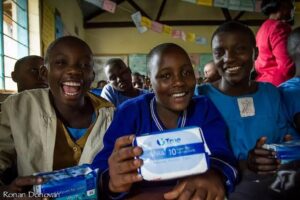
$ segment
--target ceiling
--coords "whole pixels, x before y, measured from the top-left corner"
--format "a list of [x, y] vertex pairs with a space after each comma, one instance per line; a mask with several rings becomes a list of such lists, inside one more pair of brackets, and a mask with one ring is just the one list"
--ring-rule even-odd
[[[84, 20], [84, 28], [98, 28], [131, 27], [135, 26], [131, 19], [131, 14], [140, 11], [142, 15], [158, 22], [172, 26], [183, 26], [216, 25], [220, 25], [225, 21], [234, 19], [248, 25], [256, 26], [260, 26], [264, 19], [261, 13], [238, 11], [233, 11], [223, 8], [200, 6], [180, 0], [113, 0], [117, 5], [116, 13], [109, 13], [94, 5], [84, 0], [77, 0], [82, 11]], [[300, 0], [296, 0], [296, 2], [300, 2]]]

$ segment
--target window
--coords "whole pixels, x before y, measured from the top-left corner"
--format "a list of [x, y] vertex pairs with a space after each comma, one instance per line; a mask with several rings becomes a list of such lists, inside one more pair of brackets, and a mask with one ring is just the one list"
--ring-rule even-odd
[[29, 48], [28, 25], [28, 4], [27, 0], [3, 0], [2, 2], [1, 9], [2, 13], [1, 18], [1, 24], [0, 28], [1, 34], [1, 39], [0, 46], [1, 44], [0, 53], [0, 89], [9, 90], [17, 90], [16, 84], [12, 81], [11, 77], [11, 73], [13, 70], [15, 62], [19, 59], [29, 54]]

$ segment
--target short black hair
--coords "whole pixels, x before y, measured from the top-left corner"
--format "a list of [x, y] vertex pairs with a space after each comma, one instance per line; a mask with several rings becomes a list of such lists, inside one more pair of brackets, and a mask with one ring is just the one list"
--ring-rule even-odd
[[300, 56], [296, 54], [300, 52], [300, 50], [298, 52], [297, 49], [298, 48], [300, 49], [300, 27], [298, 27], [292, 31], [288, 38], [287, 45], [288, 52], [290, 56], [294, 59], [298, 56]]
[[284, 4], [282, 3], [288, 3], [285, 1], [290, 1], [292, 4], [293, 0], [263, 0], [261, 4], [261, 10], [264, 15], [268, 16], [273, 13], [275, 13], [279, 11], [281, 6]]
[[77, 37], [73, 36], [64, 36], [62, 37], [61, 37], [55, 40], [48, 46], [45, 56], [45, 63], [46, 65], [49, 61], [50, 53], [51, 55], [52, 51], [56, 45], [62, 42], [67, 41], [72, 41], [72, 40], [76, 41], [84, 46], [86, 46], [86, 47], [90, 52], [92, 55], [92, 51], [87, 43], [81, 39]]
[[31, 59], [42, 59], [43, 61], [43, 57], [35, 55], [29, 55], [31, 56], [26, 56], [17, 60], [14, 66], [14, 71], [18, 71], [19, 68], [26, 62]]
[[237, 32], [242, 33], [248, 36], [249, 39], [251, 44], [254, 46], [252, 47], [256, 47], [256, 39], [254, 34], [251, 29], [247, 26], [239, 22], [235, 21], [229, 21], [220, 25], [214, 32], [211, 39], [211, 44], [212, 42], [212, 41], [217, 34], [227, 32]]
[[180, 46], [174, 43], [163, 43], [158, 45], [151, 50], [147, 56], [147, 74], [150, 74], [151, 69], [152, 65], [151, 67], [151, 62], [153, 58], [154, 55], [158, 55], [160, 56], [166, 51], [172, 49], [179, 49], [181, 51], [189, 58], [189, 56], [187, 52]]
[[126, 67], [127, 67], [127, 66], [123, 60], [119, 58], [113, 58], [109, 59], [105, 64], [105, 67], [110, 66], [117, 66], [122, 65]]

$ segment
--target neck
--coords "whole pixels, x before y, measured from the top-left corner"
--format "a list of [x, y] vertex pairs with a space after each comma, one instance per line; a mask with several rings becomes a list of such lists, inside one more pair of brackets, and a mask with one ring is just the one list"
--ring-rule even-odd
[[166, 128], [169, 129], [177, 128], [177, 124], [179, 117], [181, 113], [182, 112], [178, 112], [170, 110], [162, 106], [156, 101], [157, 102], [157, 106], [156, 107], [158, 116], [161, 121]]
[[269, 19], [278, 20], [280, 20], [280, 16], [278, 12], [277, 13], [273, 13], [269, 15]]
[[215, 82], [215, 87], [216, 87], [222, 92], [227, 95], [232, 96], [239, 96], [255, 92], [256, 90], [256, 84], [254, 81], [248, 80], [241, 81], [237, 83], [233, 83], [233, 84], [228, 82], [222, 77], [223, 78], [219, 81]]
[[51, 96], [51, 101], [53, 106], [54, 106], [57, 116], [57, 118], [61, 120], [65, 125], [75, 128], [85, 128], [89, 127], [91, 120], [93, 112], [93, 108], [92, 103], [91, 103], [86, 99], [88, 98], [83, 98], [78, 104], [70, 105], [66, 105], [59, 102], [56, 102], [52, 95]]

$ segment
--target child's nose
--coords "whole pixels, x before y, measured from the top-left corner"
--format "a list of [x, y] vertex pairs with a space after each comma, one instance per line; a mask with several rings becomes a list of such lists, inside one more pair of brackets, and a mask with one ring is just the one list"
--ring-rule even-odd
[[235, 56], [235, 52], [233, 51], [226, 51], [224, 57], [224, 62], [229, 62], [233, 60], [234, 60]]
[[178, 75], [174, 76], [174, 85], [179, 86], [183, 85], [184, 83], [184, 77], [181, 75]]
[[75, 65], [69, 65], [67, 68], [67, 73], [72, 74], [82, 74], [83, 73], [83, 69], [78, 65], [74, 64]]

